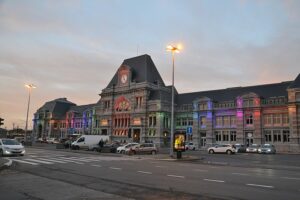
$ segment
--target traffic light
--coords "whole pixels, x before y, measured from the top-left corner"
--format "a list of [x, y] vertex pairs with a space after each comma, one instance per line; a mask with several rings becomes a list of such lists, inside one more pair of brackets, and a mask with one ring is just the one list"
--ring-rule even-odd
[[4, 119], [2, 118], [0, 118], [0, 126], [4, 125], [4, 122], [3, 124]]

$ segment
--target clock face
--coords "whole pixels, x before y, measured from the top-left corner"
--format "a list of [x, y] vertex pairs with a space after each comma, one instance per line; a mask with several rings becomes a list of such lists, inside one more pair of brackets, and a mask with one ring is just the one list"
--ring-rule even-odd
[[124, 73], [121, 77], [121, 81], [122, 83], [126, 83], [127, 79], [127, 75], [125, 74]]

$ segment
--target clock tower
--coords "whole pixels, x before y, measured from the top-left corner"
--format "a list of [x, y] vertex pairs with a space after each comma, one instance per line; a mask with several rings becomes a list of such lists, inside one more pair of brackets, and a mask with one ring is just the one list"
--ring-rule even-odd
[[124, 86], [129, 84], [131, 75], [131, 72], [129, 66], [123, 65], [119, 68], [118, 73], [118, 82], [120, 86]]

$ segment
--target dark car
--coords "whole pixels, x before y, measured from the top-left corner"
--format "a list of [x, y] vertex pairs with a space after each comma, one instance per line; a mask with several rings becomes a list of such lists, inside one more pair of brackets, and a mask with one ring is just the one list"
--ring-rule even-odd
[[266, 154], [275, 154], [276, 152], [275, 146], [270, 144], [264, 144], [259, 148], [258, 149], [258, 153], [263, 154], [263, 153]]
[[115, 143], [111, 144], [103, 144], [103, 146], [101, 147], [98, 145], [93, 145], [93, 146], [91, 150], [96, 151], [103, 153], [116, 153], [117, 151], [117, 147], [119, 147], [119, 145]]
[[234, 147], [235, 148], [237, 153], [245, 153], [246, 151], [246, 145], [242, 144], [235, 144]]

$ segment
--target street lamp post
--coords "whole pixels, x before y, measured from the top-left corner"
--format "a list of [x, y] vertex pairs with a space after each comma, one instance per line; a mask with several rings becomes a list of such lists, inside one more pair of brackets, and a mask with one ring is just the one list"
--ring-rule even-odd
[[168, 45], [167, 47], [167, 51], [171, 51], [172, 55], [172, 95], [171, 112], [171, 129], [170, 140], [171, 138], [170, 145], [170, 156], [173, 157], [173, 151], [174, 129], [174, 71], [175, 53], [179, 53], [179, 47], [171, 46], [173, 45]]
[[27, 135], [28, 125], [28, 121], [29, 109], [30, 105], [31, 91], [32, 89], [36, 88], [36, 86], [32, 84], [26, 84], [25, 87], [27, 87], [29, 92], [28, 100], [27, 113], [26, 118], [25, 133], [25, 140], [27, 143]]

